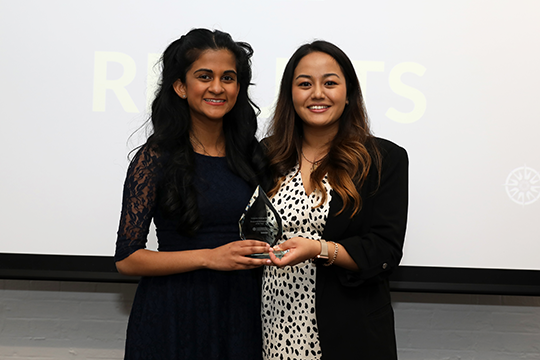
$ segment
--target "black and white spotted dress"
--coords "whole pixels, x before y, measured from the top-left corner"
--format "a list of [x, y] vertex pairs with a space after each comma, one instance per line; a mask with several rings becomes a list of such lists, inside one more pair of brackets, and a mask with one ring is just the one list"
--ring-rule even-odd
[[[267, 360], [273, 359], [290, 360], [302, 359], [307, 360], [321, 359], [321, 351], [319, 343], [315, 306], [316, 266], [308, 260], [293, 266], [287, 266], [281, 269], [273, 266], [268, 266], [264, 269], [262, 298], [263, 358]], [[317, 207], [321, 198], [321, 191], [314, 191], [308, 196], [304, 189], [298, 164], [290, 171], [277, 194], [271, 199], [272, 203], [281, 216], [283, 224], [283, 236], [281, 242], [291, 238], [299, 236], [315, 240], [321, 239], [329, 212], [330, 192], [331, 188], [325, 175], [323, 182], [328, 196], [324, 206]]]

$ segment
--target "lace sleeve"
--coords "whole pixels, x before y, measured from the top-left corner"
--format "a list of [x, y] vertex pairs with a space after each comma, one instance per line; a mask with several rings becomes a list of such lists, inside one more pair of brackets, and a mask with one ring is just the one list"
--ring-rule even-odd
[[162, 173], [159, 166], [159, 156], [153, 151], [144, 145], [137, 153], [130, 165], [124, 185], [123, 194], [121, 215], [116, 244], [115, 261], [119, 261], [124, 259], [137, 250], [145, 248], [150, 225], [156, 207], [157, 187]]

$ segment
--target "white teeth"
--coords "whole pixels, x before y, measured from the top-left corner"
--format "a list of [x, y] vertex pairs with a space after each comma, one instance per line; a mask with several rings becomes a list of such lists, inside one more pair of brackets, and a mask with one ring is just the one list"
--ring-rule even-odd
[[319, 110], [328, 108], [328, 106], [309, 106], [309, 108], [315, 110]]
[[221, 103], [225, 102], [225, 100], [209, 99], [205, 99], [206, 101], [211, 102], [217, 103]]

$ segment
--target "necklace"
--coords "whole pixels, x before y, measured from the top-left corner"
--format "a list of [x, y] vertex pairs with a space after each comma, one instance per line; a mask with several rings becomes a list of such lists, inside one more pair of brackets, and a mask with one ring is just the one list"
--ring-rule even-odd
[[[190, 139], [192, 143], [192, 144], [196, 142], [197, 143], [202, 147], [203, 153], [204, 155], [211, 156], [206, 149], [204, 145], [194, 134], [190, 134]], [[217, 157], [220, 157], [225, 149], [225, 143], [222, 148], [218, 150]]]
[[301, 150], [301, 153], [304, 159], [310, 163], [312, 164], [310, 171], [312, 173], [317, 169], [321, 162], [325, 159], [328, 154], [328, 153], [318, 160], [314, 161], [309, 160], [305, 155], [303, 152], [303, 150]]

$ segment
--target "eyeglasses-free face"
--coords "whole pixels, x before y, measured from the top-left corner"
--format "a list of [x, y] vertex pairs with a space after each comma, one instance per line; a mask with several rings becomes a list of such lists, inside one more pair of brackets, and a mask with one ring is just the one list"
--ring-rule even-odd
[[174, 89], [179, 96], [187, 100], [190, 108], [191, 119], [195, 122], [200, 121], [204, 122], [209, 121], [222, 121], [224, 115], [228, 113], [235, 105], [240, 88], [237, 77], [235, 56], [229, 50], [205, 50], [192, 65], [186, 75], [185, 84], [178, 80], [174, 83]]
[[347, 93], [345, 77], [339, 65], [334, 58], [325, 53], [319, 52], [313, 52], [302, 58], [295, 69], [292, 90], [292, 98], [295, 110], [298, 115], [304, 122], [304, 127], [314, 127], [333, 131], [337, 132], [339, 125], [338, 121], [342, 114], [347, 103]]

